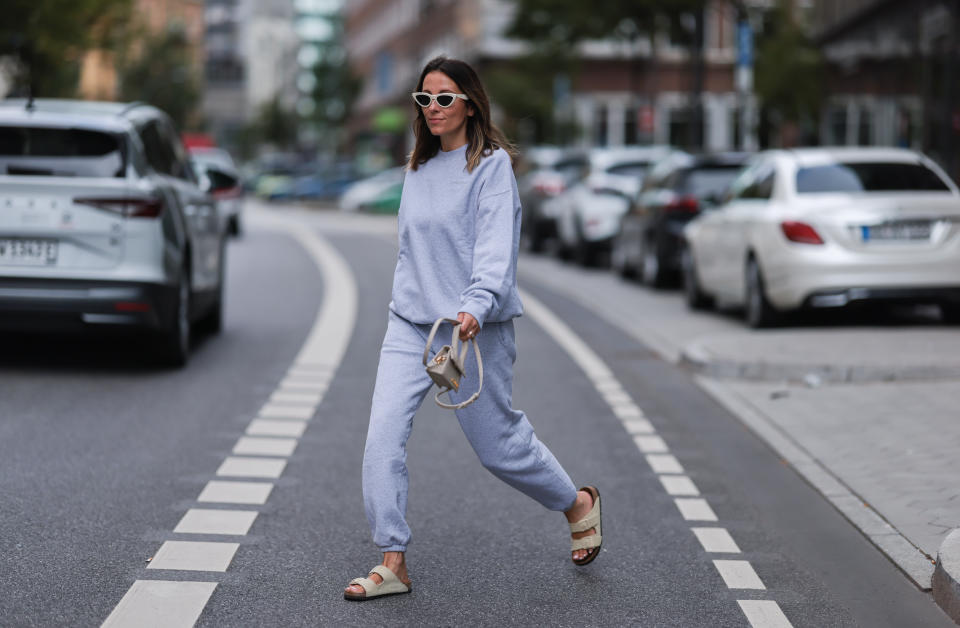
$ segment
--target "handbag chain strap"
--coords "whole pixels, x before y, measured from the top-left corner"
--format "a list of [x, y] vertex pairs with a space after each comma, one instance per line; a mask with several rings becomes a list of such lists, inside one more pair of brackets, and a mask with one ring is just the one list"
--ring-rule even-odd
[[451, 351], [459, 366], [463, 368], [469, 347], [468, 343], [472, 343], [477, 363], [479, 379], [479, 386], [477, 391], [469, 398], [459, 404], [448, 404], [440, 400], [441, 395], [451, 390], [445, 387], [436, 393], [435, 400], [440, 407], [453, 410], [460, 409], [474, 402], [482, 391], [483, 379], [483, 365], [480, 351], [475, 338], [471, 338], [461, 346], [459, 336], [460, 321], [448, 318], [439, 318], [434, 323], [428, 338], [423, 355], [423, 365], [427, 366], [429, 359], [429, 353], [440, 325], [445, 322], [451, 323], [453, 327], [451, 343]]

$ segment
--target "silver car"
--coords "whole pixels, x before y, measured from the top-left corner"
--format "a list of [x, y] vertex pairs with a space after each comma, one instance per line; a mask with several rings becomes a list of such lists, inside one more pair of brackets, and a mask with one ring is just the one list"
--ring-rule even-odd
[[696, 308], [714, 301], [744, 307], [748, 324], [758, 328], [776, 322], [780, 313], [801, 308], [834, 308], [869, 300], [939, 303], [946, 318], [955, 321], [960, 313], [960, 192], [946, 174], [932, 160], [910, 150], [886, 148], [807, 149], [765, 151], [755, 156], [732, 184], [725, 204], [704, 213], [685, 227], [682, 263], [687, 302]]
[[559, 195], [544, 202], [544, 213], [555, 215], [561, 256], [575, 256], [579, 262], [589, 265], [594, 263], [610, 252], [615, 237], [619, 232], [622, 219], [641, 188], [644, 175], [651, 165], [669, 153], [669, 148], [661, 146], [626, 146], [613, 148], [596, 148], [589, 153], [589, 164], [584, 177], [570, 186]]
[[223, 312], [225, 229], [209, 190], [202, 189], [167, 115], [147, 105], [48, 100], [0, 102], [0, 326], [150, 329], [157, 336], [159, 352], [168, 363], [182, 366], [188, 359], [192, 323], [202, 321], [212, 332], [220, 329]]

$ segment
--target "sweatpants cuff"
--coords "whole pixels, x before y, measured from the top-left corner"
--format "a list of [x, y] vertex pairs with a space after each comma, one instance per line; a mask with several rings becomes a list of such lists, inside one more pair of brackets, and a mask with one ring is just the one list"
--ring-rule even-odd
[[406, 552], [406, 546], [402, 545], [393, 545], [391, 546], [378, 548], [382, 552]]

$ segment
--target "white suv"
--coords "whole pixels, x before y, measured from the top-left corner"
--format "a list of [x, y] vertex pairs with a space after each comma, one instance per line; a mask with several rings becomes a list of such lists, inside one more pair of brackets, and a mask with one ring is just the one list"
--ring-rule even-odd
[[219, 331], [223, 313], [225, 227], [209, 189], [203, 190], [168, 117], [156, 108], [141, 104], [97, 103], [64, 100], [0, 101], [0, 326], [102, 326], [149, 329], [158, 335], [160, 353], [169, 364], [182, 365], [188, 360], [192, 322], [203, 322], [210, 331]]

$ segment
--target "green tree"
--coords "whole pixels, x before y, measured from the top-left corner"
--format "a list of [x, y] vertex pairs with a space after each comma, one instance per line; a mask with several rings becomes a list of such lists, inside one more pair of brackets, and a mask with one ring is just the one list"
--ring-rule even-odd
[[770, 145], [770, 135], [776, 132], [793, 137], [781, 137], [779, 142], [789, 144], [804, 143], [803, 134], [813, 134], [822, 99], [822, 59], [817, 47], [805, 29], [799, 24], [790, 0], [780, 0], [774, 8], [764, 14], [762, 33], [758, 36], [755, 66], [755, 89], [761, 108], [761, 124], [767, 135], [764, 145]]
[[171, 27], [158, 35], [146, 37], [142, 48], [132, 61], [120, 65], [120, 95], [123, 100], [146, 102], [166, 112], [180, 130], [196, 127], [195, 111], [200, 100], [199, 82], [193, 69], [192, 51], [184, 31], [178, 27]]
[[343, 139], [342, 131], [362, 87], [362, 79], [352, 74], [343, 47], [335, 42], [323, 48], [320, 58], [313, 68], [313, 72], [316, 82], [311, 94], [316, 107], [310, 119], [316, 127], [321, 142], [336, 148]]
[[22, 95], [31, 94], [36, 97], [67, 97], [75, 95], [83, 52], [92, 49], [114, 50], [123, 46], [132, 8], [132, 0], [72, 0], [65, 2], [58, 0], [4, 0], [0, 22], [0, 56], [10, 57], [14, 62], [14, 93]]
[[255, 134], [260, 143], [269, 143], [279, 149], [288, 149], [294, 146], [297, 140], [298, 132], [298, 119], [296, 113], [282, 103], [281, 98], [277, 95], [262, 106], [254, 122]]

